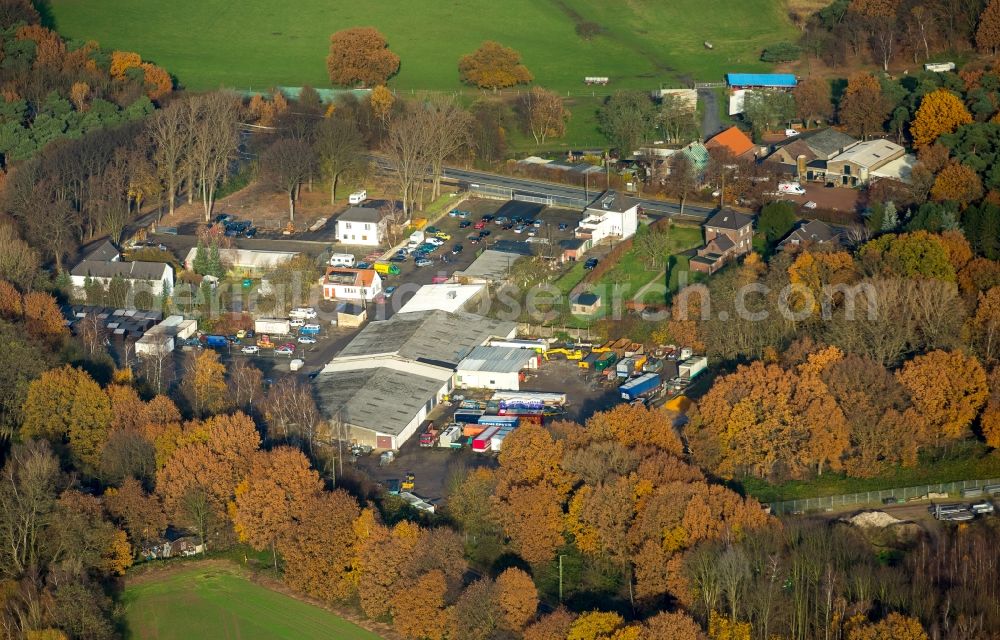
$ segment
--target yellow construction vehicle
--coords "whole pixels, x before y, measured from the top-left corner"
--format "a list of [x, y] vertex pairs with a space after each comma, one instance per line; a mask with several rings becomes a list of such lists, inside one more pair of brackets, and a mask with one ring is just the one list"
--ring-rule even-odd
[[565, 356], [566, 360], [582, 360], [584, 356], [583, 352], [578, 349], [573, 350], [562, 348], [555, 349], [549, 349], [543, 353], [544, 358], [547, 362], [553, 354], [560, 354]]
[[401, 490], [406, 491], [413, 491], [415, 484], [415, 475], [411, 472], [407, 472], [404, 479], [401, 484]]

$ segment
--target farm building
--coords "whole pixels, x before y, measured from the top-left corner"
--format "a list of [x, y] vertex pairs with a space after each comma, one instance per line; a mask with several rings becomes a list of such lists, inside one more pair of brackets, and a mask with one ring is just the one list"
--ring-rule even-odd
[[574, 237], [591, 239], [593, 244], [597, 244], [606, 239], [623, 240], [628, 238], [635, 234], [638, 226], [638, 202], [611, 189], [603, 193], [590, 205], [584, 211], [584, 217], [574, 231]]
[[397, 314], [388, 320], [369, 323], [316, 377], [313, 382], [320, 409], [325, 418], [342, 422], [351, 439], [381, 449], [398, 449], [416, 430], [429, 413], [453, 387], [453, 376], [458, 365], [475, 348], [495, 337], [510, 339], [516, 334], [516, 324], [465, 313], [447, 313], [440, 310]]
[[890, 163], [905, 156], [905, 149], [901, 146], [888, 140], [876, 139], [859, 143], [829, 160], [827, 164], [826, 179], [845, 186], [855, 186], [866, 184], [873, 176], [876, 171], [883, 168]]
[[511, 266], [523, 256], [519, 254], [491, 249], [487, 249], [480, 254], [473, 263], [463, 271], [458, 271], [454, 273], [455, 280], [464, 284], [489, 284], [505, 282], [509, 276]]
[[358, 269], [343, 267], [328, 267], [322, 282], [323, 299], [328, 300], [361, 300], [369, 302], [382, 292], [382, 281], [378, 273], [373, 269]]
[[[250, 275], [256, 276], [267, 272], [299, 255], [298, 252], [240, 249], [234, 248], [224, 248], [219, 250], [220, 259], [227, 269], [242, 276]], [[184, 265], [187, 270], [193, 270], [198, 248], [192, 248], [185, 256]], [[208, 251], [206, 248], [201, 251]]]
[[457, 366], [455, 377], [455, 386], [462, 388], [481, 388], [499, 390], [518, 390], [521, 379], [521, 370], [539, 367], [539, 355], [535, 350], [511, 347], [479, 346], [473, 349]]
[[336, 217], [336, 240], [342, 243], [353, 245], [378, 246], [385, 240], [387, 226], [387, 219], [381, 210], [373, 208], [352, 206]]
[[794, 89], [797, 85], [797, 77], [793, 74], [753, 73], [727, 73], [726, 78], [727, 85], [731, 89], [772, 88], [787, 89]]
[[597, 312], [601, 307], [602, 301], [600, 296], [591, 292], [584, 292], [575, 294], [571, 298], [571, 313], [578, 315], [591, 315]]
[[732, 126], [711, 138], [705, 143], [705, 147], [710, 151], [714, 148], [725, 148], [736, 158], [753, 158], [757, 149], [752, 140], [741, 130], [737, 126]]
[[564, 262], [572, 260], [574, 261], [582, 258], [587, 251], [592, 247], [592, 239], [588, 238], [571, 238], [560, 240], [558, 244], [560, 251], [560, 260]]

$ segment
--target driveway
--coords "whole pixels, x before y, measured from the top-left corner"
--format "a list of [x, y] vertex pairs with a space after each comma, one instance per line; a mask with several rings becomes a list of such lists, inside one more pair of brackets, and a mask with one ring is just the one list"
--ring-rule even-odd
[[717, 95], [714, 89], [698, 89], [698, 99], [702, 105], [702, 133], [703, 139], [707, 139], [722, 131], [723, 127], [719, 115], [719, 109]]

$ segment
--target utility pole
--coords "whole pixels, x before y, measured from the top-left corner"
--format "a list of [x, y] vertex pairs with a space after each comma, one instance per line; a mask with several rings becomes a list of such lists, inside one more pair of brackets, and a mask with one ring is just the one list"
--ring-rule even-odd
[[561, 553], [558, 558], [559, 558], [559, 601], [561, 605], [563, 601], [563, 557], [564, 557]]

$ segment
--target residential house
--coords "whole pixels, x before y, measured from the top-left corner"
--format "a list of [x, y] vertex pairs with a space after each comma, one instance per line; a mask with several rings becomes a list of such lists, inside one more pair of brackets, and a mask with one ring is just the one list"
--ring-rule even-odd
[[387, 228], [387, 219], [379, 209], [355, 206], [348, 209], [340, 214], [336, 219], [336, 240], [342, 243], [354, 245], [379, 246], [385, 241]]
[[905, 149], [901, 146], [888, 140], [874, 139], [857, 144], [827, 161], [826, 180], [845, 186], [856, 186], [866, 184], [871, 178], [876, 170], [880, 169], [892, 162], [905, 156]]
[[107, 262], [115, 262], [120, 261], [121, 255], [117, 247], [109, 240], [105, 239], [92, 249], [85, 255], [84, 260], [88, 261]]
[[372, 269], [360, 269], [336, 267], [328, 267], [325, 275], [321, 281], [324, 300], [362, 300], [367, 302], [371, 301], [382, 292], [382, 281], [378, 273]]
[[697, 249], [695, 256], [690, 259], [690, 270], [711, 274], [723, 267], [726, 263], [750, 252], [752, 247], [753, 225], [753, 217], [728, 209], [721, 209], [704, 223], [705, 245]]
[[603, 193], [590, 205], [584, 211], [584, 217], [576, 228], [574, 234], [575, 238], [589, 238], [595, 245], [606, 239], [611, 240], [624, 240], [635, 234], [638, 226], [638, 203], [634, 200], [613, 190], [608, 190]]
[[734, 158], [741, 159], [753, 159], [757, 151], [757, 147], [749, 137], [735, 125], [724, 131], [710, 138], [705, 144], [706, 149], [711, 150], [717, 148], [724, 148], [728, 150]]
[[806, 245], [841, 245], [844, 240], [844, 230], [818, 220], [800, 220], [793, 231], [777, 244], [777, 250], [784, 250]]

